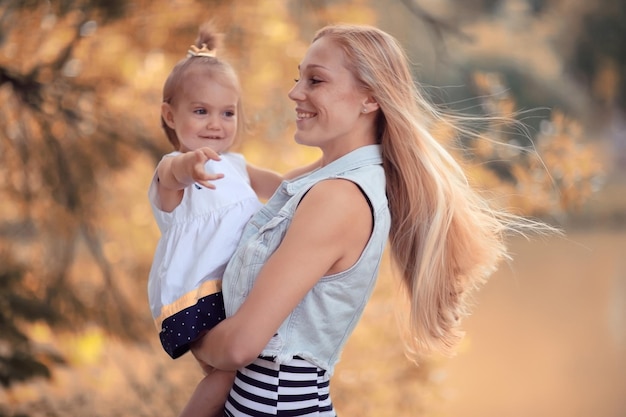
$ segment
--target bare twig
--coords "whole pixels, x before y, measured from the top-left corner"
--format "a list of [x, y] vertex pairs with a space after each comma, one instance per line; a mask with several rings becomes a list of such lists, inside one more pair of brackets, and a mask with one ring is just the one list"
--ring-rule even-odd
[[426, 24], [430, 31], [434, 36], [436, 49], [445, 51], [445, 40], [444, 35], [449, 34], [466, 42], [473, 42], [473, 37], [465, 33], [457, 26], [447, 21], [436, 17], [419, 5], [416, 0], [401, 0], [408, 10]]

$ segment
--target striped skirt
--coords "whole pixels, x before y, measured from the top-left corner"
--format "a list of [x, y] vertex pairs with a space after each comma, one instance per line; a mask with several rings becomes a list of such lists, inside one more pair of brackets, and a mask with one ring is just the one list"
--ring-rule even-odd
[[260, 358], [238, 372], [226, 403], [224, 415], [228, 417], [259, 416], [303, 416], [336, 417], [329, 393], [329, 377], [325, 371], [300, 358], [296, 358], [285, 364], [277, 364], [270, 358]]

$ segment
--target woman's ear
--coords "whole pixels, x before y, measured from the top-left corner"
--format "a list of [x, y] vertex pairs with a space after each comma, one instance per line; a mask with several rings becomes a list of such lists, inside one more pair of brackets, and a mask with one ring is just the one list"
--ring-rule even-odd
[[375, 98], [371, 96], [369, 96], [365, 101], [363, 104], [363, 109], [365, 109], [367, 113], [372, 112], [373, 112], [379, 109], [379, 105]]
[[170, 104], [166, 102], [163, 102], [161, 108], [161, 114], [162, 118], [170, 129], [175, 129], [175, 125], [174, 121], [173, 112]]

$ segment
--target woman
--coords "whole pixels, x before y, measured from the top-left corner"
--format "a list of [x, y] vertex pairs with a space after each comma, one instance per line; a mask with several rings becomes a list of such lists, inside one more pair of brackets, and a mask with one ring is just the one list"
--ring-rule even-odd
[[507, 228], [525, 223], [514, 217], [491, 209], [469, 186], [460, 167], [429, 133], [428, 124], [438, 115], [417, 90], [404, 52], [393, 36], [369, 26], [336, 25], [323, 28], [316, 35], [299, 67], [300, 77], [288, 95], [296, 103], [296, 142], [322, 149], [322, 167], [308, 175], [284, 182], [263, 209], [250, 220], [239, 246], [224, 275], [224, 294], [227, 317], [191, 349], [199, 359], [219, 369], [239, 371], [225, 407], [225, 415], [335, 415], [328, 391], [328, 381], [346, 341], [358, 321], [373, 288], [384, 248], [389, 237], [393, 258], [403, 280], [410, 303], [408, 349], [416, 354], [432, 351], [449, 352], [460, 338], [459, 321], [465, 312], [465, 294], [485, 279], [506, 254], [501, 235]]

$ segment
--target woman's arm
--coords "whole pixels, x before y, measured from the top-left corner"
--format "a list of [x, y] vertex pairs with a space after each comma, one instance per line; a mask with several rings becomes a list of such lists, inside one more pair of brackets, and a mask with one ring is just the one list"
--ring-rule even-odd
[[234, 370], [246, 365], [254, 360], [263, 349], [285, 319], [321, 277], [348, 269], [357, 261], [370, 236], [373, 222], [370, 207], [360, 189], [353, 183], [347, 180], [335, 179], [321, 182], [313, 187], [302, 200], [281, 244], [263, 267], [248, 297], [236, 313], [216, 326], [191, 348], [197, 358], [219, 369]]

